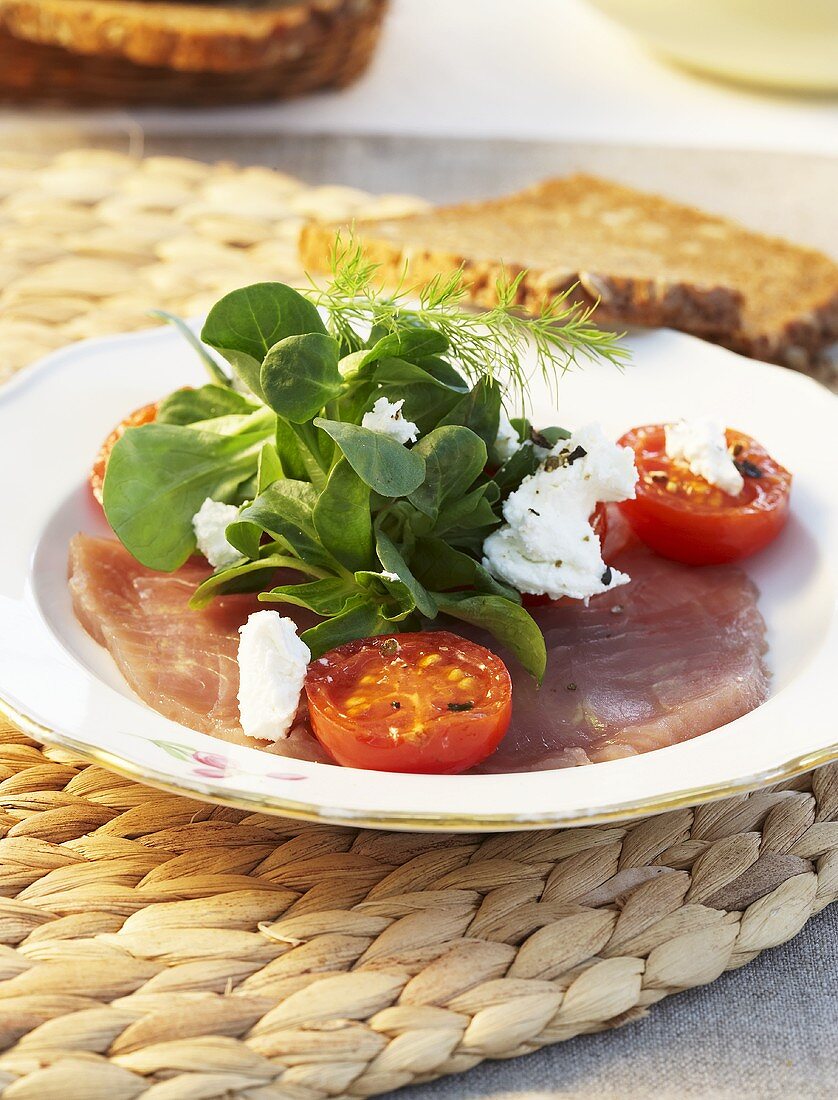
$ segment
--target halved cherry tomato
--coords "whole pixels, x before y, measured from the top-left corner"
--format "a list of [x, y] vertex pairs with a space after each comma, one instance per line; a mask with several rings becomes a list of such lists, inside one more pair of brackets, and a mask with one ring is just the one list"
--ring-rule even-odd
[[319, 741], [338, 764], [350, 767], [395, 772], [430, 773], [459, 773], [493, 753], [506, 731], [511, 717], [512, 684], [507, 668], [497, 655], [477, 644], [444, 631], [401, 634], [360, 639], [338, 647], [309, 665], [305, 686], [313, 729]]
[[95, 498], [101, 504], [103, 500], [103, 485], [108, 461], [114, 446], [128, 428], [141, 426], [154, 421], [157, 415], [158, 403], [151, 403], [140, 408], [131, 413], [116, 426], [104, 441], [97, 455], [92, 467], [89, 478], [90, 485]]
[[[599, 502], [590, 517], [591, 528], [598, 537], [601, 545], [605, 544], [608, 528], [607, 510], [605, 504]], [[522, 593], [522, 605], [529, 608], [543, 606], [556, 602], [545, 594], [538, 595], [527, 593]]]
[[619, 444], [633, 448], [639, 476], [636, 499], [621, 502], [619, 506], [635, 533], [652, 549], [663, 556], [689, 564], [700, 565], [736, 561], [755, 553], [774, 539], [787, 521], [792, 475], [775, 461], [759, 443], [744, 433], [729, 427], [726, 431], [727, 446], [744, 477], [744, 489], [735, 497], [692, 473], [685, 462], [667, 457], [665, 446], [665, 430], [663, 424], [633, 428], [619, 440]]

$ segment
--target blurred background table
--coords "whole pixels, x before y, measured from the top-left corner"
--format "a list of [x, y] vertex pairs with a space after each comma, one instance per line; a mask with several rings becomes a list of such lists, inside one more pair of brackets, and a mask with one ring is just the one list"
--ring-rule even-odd
[[[60, 112], [38, 111], [36, 117], [42, 127], [121, 130], [138, 125], [151, 132], [234, 130], [241, 132], [399, 133], [521, 138], [805, 151], [812, 153], [838, 153], [838, 97], [766, 93], [716, 82], [667, 66], [648, 53], [632, 36], [581, 0], [393, 0], [380, 47], [367, 74], [349, 89], [286, 103], [206, 111]], [[32, 111], [0, 110], [0, 133], [32, 128]]]

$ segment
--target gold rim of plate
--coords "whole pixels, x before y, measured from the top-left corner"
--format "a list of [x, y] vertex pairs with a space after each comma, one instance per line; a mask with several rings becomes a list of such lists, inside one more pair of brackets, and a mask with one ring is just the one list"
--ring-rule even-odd
[[792, 779], [838, 760], [838, 743], [793, 758], [775, 768], [738, 780], [688, 788], [664, 796], [639, 799], [608, 808], [595, 807], [583, 813], [563, 816], [559, 813], [534, 817], [523, 815], [439, 815], [421, 812], [388, 813], [372, 816], [319, 807], [307, 802], [291, 801], [278, 797], [268, 799], [240, 790], [220, 790], [209, 784], [182, 785], [164, 773], [148, 771], [128, 760], [105, 749], [84, 744], [57, 730], [43, 725], [0, 696], [0, 714], [34, 739], [71, 750], [90, 762], [101, 766], [123, 777], [166, 792], [189, 798], [199, 798], [229, 807], [312, 822], [378, 829], [430, 831], [518, 831], [593, 825], [644, 817], [731, 797]]

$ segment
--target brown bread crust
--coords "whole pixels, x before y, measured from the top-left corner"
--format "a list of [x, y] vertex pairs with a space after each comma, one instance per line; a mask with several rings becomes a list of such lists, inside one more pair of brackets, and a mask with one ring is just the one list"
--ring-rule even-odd
[[[609, 327], [667, 326], [713, 340], [745, 354], [798, 367], [808, 367], [826, 345], [838, 337], [838, 266], [822, 253], [750, 231], [727, 220], [669, 200], [584, 174], [547, 181], [520, 193], [487, 202], [462, 204], [404, 218], [362, 222], [355, 227], [369, 257], [381, 264], [384, 282], [393, 282], [408, 262], [411, 281], [419, 282], [440, 272], [462, 267], [472, 287], [470, 295], [478, 305], [493, 305], [497, 276], [526, 271], [519, 290], [519, 304], [528, 311], [537, 311], [547, 299], [577, 284], [571, 298], [589, 306], [599, 299], [596, 321]], [[323, 270], [335, 227], [312, 225], [303, 230], [300, 255], [307, 269]]]
[[[497, 304], [496, 282], [502, 274], [513, 277], [526, 270], [518, 291], [517, 305], [528, 312], [538, 312], [546, 301], [572, 288], [570, 300], [590, 307], [599, 301], [595, 319], [602, 325], [682, 328], [712, 337], [736, 327], [740, 314], [741, 295], [724, 287], [704, 287], [687, 284], [670, 285], [653, 278], [634, 278], [609, 275], [599, 272], [524, 269], [520, 264], [478, 260], [463, 254], [402, 246], [374, 236], [377, 224], [360, 222], [355, 227], [363, 242], [365, 254], [381, 266], [382, 282], [391, 284], [398, 281], [407, 263], [411, 283], [418, 285], [439, 273], [462, 268], [469, 286], [469, 298], [477, 305], [488, 307]], [[311, 223], [303, 227], [300, 242], [301, 261], [307, 270], [323, 271], [334, 240], [335, 226]]]

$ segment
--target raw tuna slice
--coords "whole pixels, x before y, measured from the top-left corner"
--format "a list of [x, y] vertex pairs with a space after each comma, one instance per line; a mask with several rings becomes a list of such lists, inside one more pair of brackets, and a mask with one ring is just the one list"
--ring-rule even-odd
[[758, 609], [756, 588], [742, 571], [734, 567], [694, 568], [661, 559], [638, 544], [620, 553], [614, 563], [633, 578], [630, 584], [591, 600], [587, 608], [578, 601], [565, 601], [532, 611], [545, 633], [549, 657], [546, 677], [540, 689], [524, 673], [514, 672], [514, 721], [497, 751], [478, 770], [496, 772], [562, 767], [629, 756], [680, 742], [721, 726], [760, 705], [769, 695], [769, 676], [763, 660], [766, 651], [765, 625]]
[[[237, 660], [238, 628], [251, 612], [265, 608], [251, 593], [218, 598], [204, 611], [189, 610], [188, 599], [210, 571], [203, 559], [194, 558], [174, 574], [157, 573], [140, 565], [117, 541], [78, 534], [71, 541], [69, 560], [69, 583], [75, 614], [91, 636], [107, 648], [133, 691], [154, 710], [192, 729], [295, 757], [326, 759], [304, 724], [298, 723], [278, 747], [246, 738], [239, 724], [237, 696], [239, 678]], [[305, 628], [316, 619], [299, 608], [284, 609]]]
[[[612, 524], [606, 558], [632, 577], [631, 583], [589, 602], [565, 601], [532, 611], [546, 634], [548, 669], [542, 688], [508, 659], [514, 683], [512, 724], [497, 752], [476, 770], [501, 772], [572, 766], [636, 754], [682, 741], [719, 727], [759, 705], [768, 696], [769, 678], [763, 660], [766, 649], [764, 623], [758, 610], [756, 588], [739, 568], [727, 566], [699, 569], [659, 559]], [[204, 563], [190, 562], [174, 575], [156, 574], [139, 566], [117, 542], [78, 535], [71, 544], [70, 584], [77, 615], [92, 636], [107, 646], [132, 688], [152, 707], [190, 727], [236, 741], [246, 741], [237, 721], [237, 628], [257, 605], [255, 596], [225, 596], [204, 612], [190, 612], [186, 605], [196, 583], [208, 573]], [[323, 752], [309, 731], [302, 708], [290, 738], [264, 748], [282, 755], [323, 760]], [[489, 636], [463, 631], [491, 648], [499, 648]], [[312, 618], [291, 608], [301, 626], [309, 626]], [[439, 623], [457, 631], [461, 624]]]

